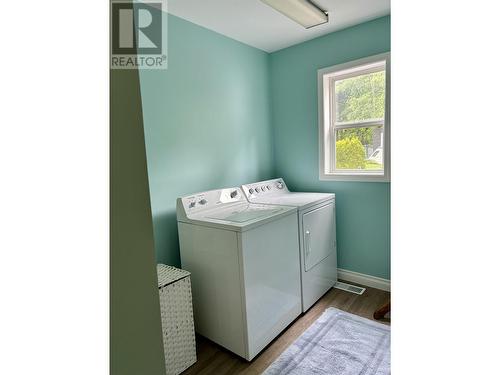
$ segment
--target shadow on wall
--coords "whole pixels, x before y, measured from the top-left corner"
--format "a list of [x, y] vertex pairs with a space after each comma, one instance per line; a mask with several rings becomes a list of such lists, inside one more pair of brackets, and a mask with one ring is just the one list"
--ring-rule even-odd
[[178, 249], [172, 249], [172, 244], [178, 244], [178, 234], [176, 212], [175, 210], [161, 213], [156, 213], [153, 218], [155, 246], [156, 250], [156, 259], [158, 263], [163, 263], [180, 267], [180, 255]]
[[[157, 262], [174, 266], [181, 267], [176, 210], [176, 198], [203, 191], [240, 186], [245, 183], [274, 178], [270, 163], [263, 162], [262, 172], [248, 164], [249, 170], [245, 170], [240, 166], [246, 162], [247, 155], [255, 155], [255, 160], [259, 158], [258, 141], [254, 135], [244, 138], [246, 145], [231, 157], [227, 157], [228, 161], [222, 167], [219, 161], [215, 162], [206, 157], [202, 162], [198, 163], [200, 170], [191, 176], [184, 176], [182, 184], [175, 193], [168, 190], [168, 183], [158, 183], [157, 190], [153, 191], [152, 198], [153, 203], [159, 203], [152, 208], [163, 209], [153, 213], [153, 222], [156, 257]], [[154, 184], [156, 175], [150, 175], [150, 179]], [[172, 180], [172, 184], [176, 182]]]
[[269, 55], [265, 52], [236, 41], [171, 15], [162, 15], [168, 19], [168, 43], [168, 70], [140, 70], [140, 78], [149, 181], [155, 238], [156, 261], [180, 267], [180, 259], [176, 217], [176, 198], [198, 192], [234, 186], [274, 177], [273, 132], [271, 120]]

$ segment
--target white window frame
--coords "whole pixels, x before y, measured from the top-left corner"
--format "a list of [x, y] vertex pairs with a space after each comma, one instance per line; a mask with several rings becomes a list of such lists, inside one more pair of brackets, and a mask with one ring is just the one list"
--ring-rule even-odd
[[[390, 52], [388, 52], [318, 70], [318, 74], [319, 148], [319, 176], [320, 180], [390, 182]], [[349, 76], [356, 76], [361, 72], [365, 74], [381, 70], [375, 64], [385, 61], [385, 118], [351, 123], [339, 123], [334, 125], [333, 119], [335, 104], [331, 82], [333, 77], [339, 76], [338, 72], [346, 70], [352, 70], [340, 75], [341, 79], [349, 78]], [[384, 134], [383, 143], [383, 162], [384, 168], [383, 172], [374, 170], [334, 170], [335, 162], [335, 129], [372, 126], [382, 125]], [[369, 68], [371, 64], [375, 65]]]

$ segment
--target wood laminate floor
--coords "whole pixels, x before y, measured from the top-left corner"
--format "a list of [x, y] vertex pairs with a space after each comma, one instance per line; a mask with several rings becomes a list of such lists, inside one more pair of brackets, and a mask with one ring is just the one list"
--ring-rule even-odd
[[[372, 313], [390, 299], [390, 293], [376, 289], [367, 287], [363, 295], [358, 295], [333, 288], [329, 291], [310, 309], [304, 314], [300, 316], [293, 322], [257, 356], [250, 363], [209, 340], [197, 335], [197, 362], [181, 375], [195, 374], [216, 375], [236, 374], [255, 375], [260, 374], [296, 339], [329, 307], [333, 307], [373, 320]], [[387, 319], [384, 324], [390, 324]]]

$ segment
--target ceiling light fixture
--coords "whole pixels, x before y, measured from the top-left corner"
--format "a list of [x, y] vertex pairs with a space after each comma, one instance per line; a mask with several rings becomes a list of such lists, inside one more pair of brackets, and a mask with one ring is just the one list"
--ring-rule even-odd
[[308, 29], [328, 22], [329, 18], [327, 13], [311, 2], [307, 0], [260, 0], [266, 4]]

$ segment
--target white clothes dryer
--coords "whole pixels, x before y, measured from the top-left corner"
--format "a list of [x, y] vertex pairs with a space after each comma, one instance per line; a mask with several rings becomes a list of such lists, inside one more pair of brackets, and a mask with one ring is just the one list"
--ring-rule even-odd
[[300, 253], [302, 304], [302, 312], [306, 311], [337, 282], [336, 222], [335, 217], [335, 194], [323, 193], [290, 192], [282, 178], [270, 180], [242, 185], [242, 189], [249, 202], [262, 204], [292, 206], [297, 207]]

